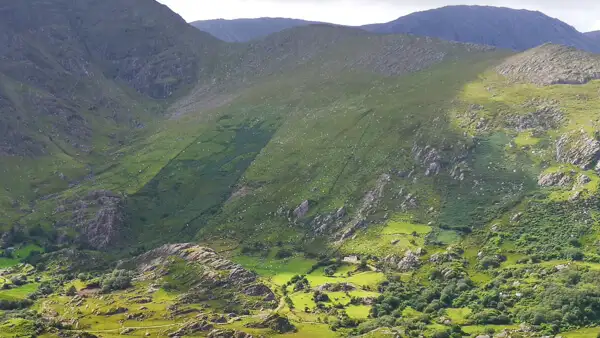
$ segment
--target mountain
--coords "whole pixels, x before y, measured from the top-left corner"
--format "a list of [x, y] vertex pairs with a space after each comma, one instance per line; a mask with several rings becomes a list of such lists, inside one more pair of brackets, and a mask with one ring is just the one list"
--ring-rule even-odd
[[600, 31], [595, 31], [591, 32], [588, 32], [584, 34], [589, 38], [594, 39], [596, 41], [600, 40]]
[[600, 48], [594, 40], [562, 21], [549, 17], [541, 12], [484, 6], [449, 6], [441, 8], [410, 14], [388, 23], [369, 25], [362, 27], [372, 32], [389, 34], [394, 33], [404, 33], [425, 36], [436, 37], [447, 40], [483, 44], [521, 51], [547, 43], [562, 44], [593, 52], [599, 52]]
[[[135, 134], [162, 114], [163, 104], [181, 95], [198, 81], [199, 69], [210, 68], [220, 44], [218, 40], [187, 25], [185, 21], [164, 6], [143, 0], [111, 1], [56, 1], [24, 1], [3, 5], [1, 25], [0, 105], [0, 154], [5, 160], [2, 184], [7, 188], [3, 192], [2, 205], [20, 205], [30, 199], [53, 193], [74, 184], [89, 174], [94, 163], [104, 163], [106, 158], [113, 156], [110, 151], [128, 145]], [[20, 165], [37, 162], [38, 169], [46, 173], [43, 177], [23, 169]]]
[[598, 55], [556, 44], [546, 44], [521, 52], [414, 35], [371, 33], [361, 29], [320, 24], [291, 28], [248, 43], [225, 43], [184, 23], [181, 18], [154, 1], [31, 0], [2, 4], [1, 119], [5, 131], [16, 133], [3, 139], [0, 167], [0, 337], [89, 337], [107, 336], [206, 337], [282, 337], [397, 336], [454, 337], [491, 335], [491, 328], [509, 337], [596, 336], [600, 320], [599, 214], [600, 152], [600, 61]]
[[304, 20], [283, 18], [259, 18], [255, 19], [242, 19], [226, 20], [222, 19], [212, 20], [197, 21], [190, 23], [195, 27], [214, 36], [223, 41], [230, 42], [246, 42], [262, 38], [274, 33], [287, 29], [300, 26], [304, 26], [319, 23]]

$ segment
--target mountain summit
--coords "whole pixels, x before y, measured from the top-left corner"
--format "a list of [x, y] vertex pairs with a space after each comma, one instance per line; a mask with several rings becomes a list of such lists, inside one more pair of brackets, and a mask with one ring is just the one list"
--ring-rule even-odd
[[540, 12], [488, 6], [462, 6], [451, 6], [410, 14], [388, 23], [369, 25], [362, 27], [370, 31], [380, 33], [406, 33], [415, 35], [436, 37], [447, 40], [490, 45], [502, 48], [517, 50], [524, 50], [548, 43], [562, 44], [589, 51], [600, 51], [600, 46], [589, 37], [581, 33], [571, 26], [557, 19], [552, 18]]

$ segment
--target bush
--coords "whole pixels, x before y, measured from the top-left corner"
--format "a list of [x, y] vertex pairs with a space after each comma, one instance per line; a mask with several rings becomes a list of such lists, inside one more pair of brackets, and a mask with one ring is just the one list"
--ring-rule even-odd
[[101, 292], [106, 293], [117, 290], [123, 290], [128, 288], [132, 286], [131, 281], [132, 283], [133, 273], [125, 270], [116, 270], [111, 273], [104, 276], [101, 280]]
[[76, 295], [77, 291], [75, 287], [76, 286], [71, 285], [67, 290], [66, 292], [66, 296], [72, 297]]
[[318, 291], [315, 291], [313, 295], [313, 299], [315, 302], [316, 303], [321, 302], [325, 302], [329, 301], [329, 299], [328, 295], [317, 290]]
[[289, 257], [293, 256], [293, 252], [291, 250], [283, 248], [282, 248], [278, 250], [275, 255], [275, 258], [280, 259], [288, 258]]

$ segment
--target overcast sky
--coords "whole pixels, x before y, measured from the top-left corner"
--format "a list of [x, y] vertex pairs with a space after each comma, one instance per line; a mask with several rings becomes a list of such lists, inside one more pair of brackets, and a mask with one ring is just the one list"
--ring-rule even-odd
[[460, 4], [501, 6], [522, 9], [538, 10], [564, 21], [582, 31], [600, 30], [600, 0], [489, 0], [481, 1], [459, 0], [158, 0], [168, 6], [189, 21], [223, 18], [227, 19], [242, 18], [271, 17], [285, 17], [327, 22], [348, 25], [359, 25], [373, 23], [387, 22], [415, 11], [424, 10], [449, 5], [456, 5]]

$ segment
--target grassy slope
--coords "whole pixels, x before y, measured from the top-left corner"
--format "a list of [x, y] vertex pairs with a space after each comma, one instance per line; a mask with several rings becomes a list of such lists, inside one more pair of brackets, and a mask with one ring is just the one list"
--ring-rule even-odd
[[[312, 240], [309, 228], [300, 222], [293, 228], [286, 219], [274, 214], [281, 206], [291, 210], [305, 200], [311, 200], [310, 217], [346, 206], [350, 213], [357, 209], [361, 199], [381, 174], [417, 169], [416, 180], [393, 176], [375, 218], [376, 224], [342, 246], [341, 253], [383, 256], [403, 253], [405, 249], [425, 246], [431, 253], [444, 249], [424, 240], [430, 231], [446, 245], [460, 242], [461, 229], [475, 229], [459, 243], [465, 248], [466, 271], [475, 284], [483, 286], [492, 280], [493, 274], [477, 268], [477, 252], [505, 254], [507, 259], [500, 269], [513, 268], [518, 260], [533, 254], [555, 252], [558, 259], [568, 258], [561, 248], [571, 235], [581, 236], [584, 253], [593, 258], [598, 226], [586, 227], [566, 201], [571, 194], [559, 189], [539, 190], [534, 182], [543, 167], [560, 167], [554, 161], [552, 141], [563, 132], [582, 129], [592, 134], [599, 81], [580, 86], [537, 87], [511, 83], [487, 70], [504, 57], [503, 53], [463, 55], [460, 61], [449, 61], [417, 73], [400, 77], [386, 77], [358, 68], [337, 73], [322, 73], [322, 65], [309, 63], [282, 76], [276, 74], [256, 81], [254, 86], [240, 92], [237, 99], [223, 107], [155, 125], [128, 146], [116, 151], [113, 158], [93, 181], [63, 192], [63, 197], [83, 194], [90, 189], [107, 189], [126, 193], [130, 230], [125, 243], [151, 247], [162, 242], [188, 240], [194, 237], [204, 242], [225, 239], [247, 243], [265, 243], [269, 246]], [[529, 112], [526, 103], [535, 100], [556, 100], [569, 119], [562, 127], [534, 137], [530, 131], [516, 132], [502, 124], [509, 116]], [[452, 180], [446, 173], [426, 178], [413, 158], [412, 149], [415, 144], [440, 149], [449, 159], [459, 155], [463, 145], [476, 145], [465, 160], [471, 171], [465, 181]], [[255, 257], [241, 257], [238, 262], [256, 269], [273, 283], [281, 285], [294, 275], [305, 273], [312, 262], [301, 260], [284, 269], [288, 261], [276, 261], [272, 266]], [[420, 206], [410, 212], [411, 222], [383, 222], [385, 212], [396, 218], [405, 215], [392, 195], [401, 189], [416, 193]], [[432, 265], [426, 264], [413, 275], [401, 276], [426, 285]], [[460, 308], [448, 312], [455, 321], [469, 324], [467, 310]], [[50, 227], [55, 219], [34, 213], [22, 222], [44, 222]], [[312, 308], [310, 294], [293, 294], [292, 301]], [[333, 280], [318, 273], [308, 277], [316, 286]], [[515, 226], [509, 219], [517, 212], [524, 212], [524, 226]], [[378, 283], [379, 277], [355, 276], [353, 282]], [[298, 322], [310, 323], [315, 317], [295, 312]], [[488, 128], [480, 131], [472, 121], [487, 120]], [[40, 202], [41, 211], [52, 212], [51, 202]], [[474, 104], [484, 106], [471, 118], [469, 107]], [[230, 199], [231, 193], [243, 187], [247, 194]], [[354, 316], [364, 317], [365, 308], [351, 308]], [[489, 235], [492, 224], [500, 225], [500, 234]], [[481, 332], [484, 326], [467, 325], [468, 331]], [[335, 59], [340, 55], [330, 50], [325, 56]], [[392, 239], [401, 239], [400, 245], [390, 245]], [[589, 196], [595, 192], [594, 184], [589, 184]], [[596, 173], [588, 172], [594, 181], [598, 179]]]

